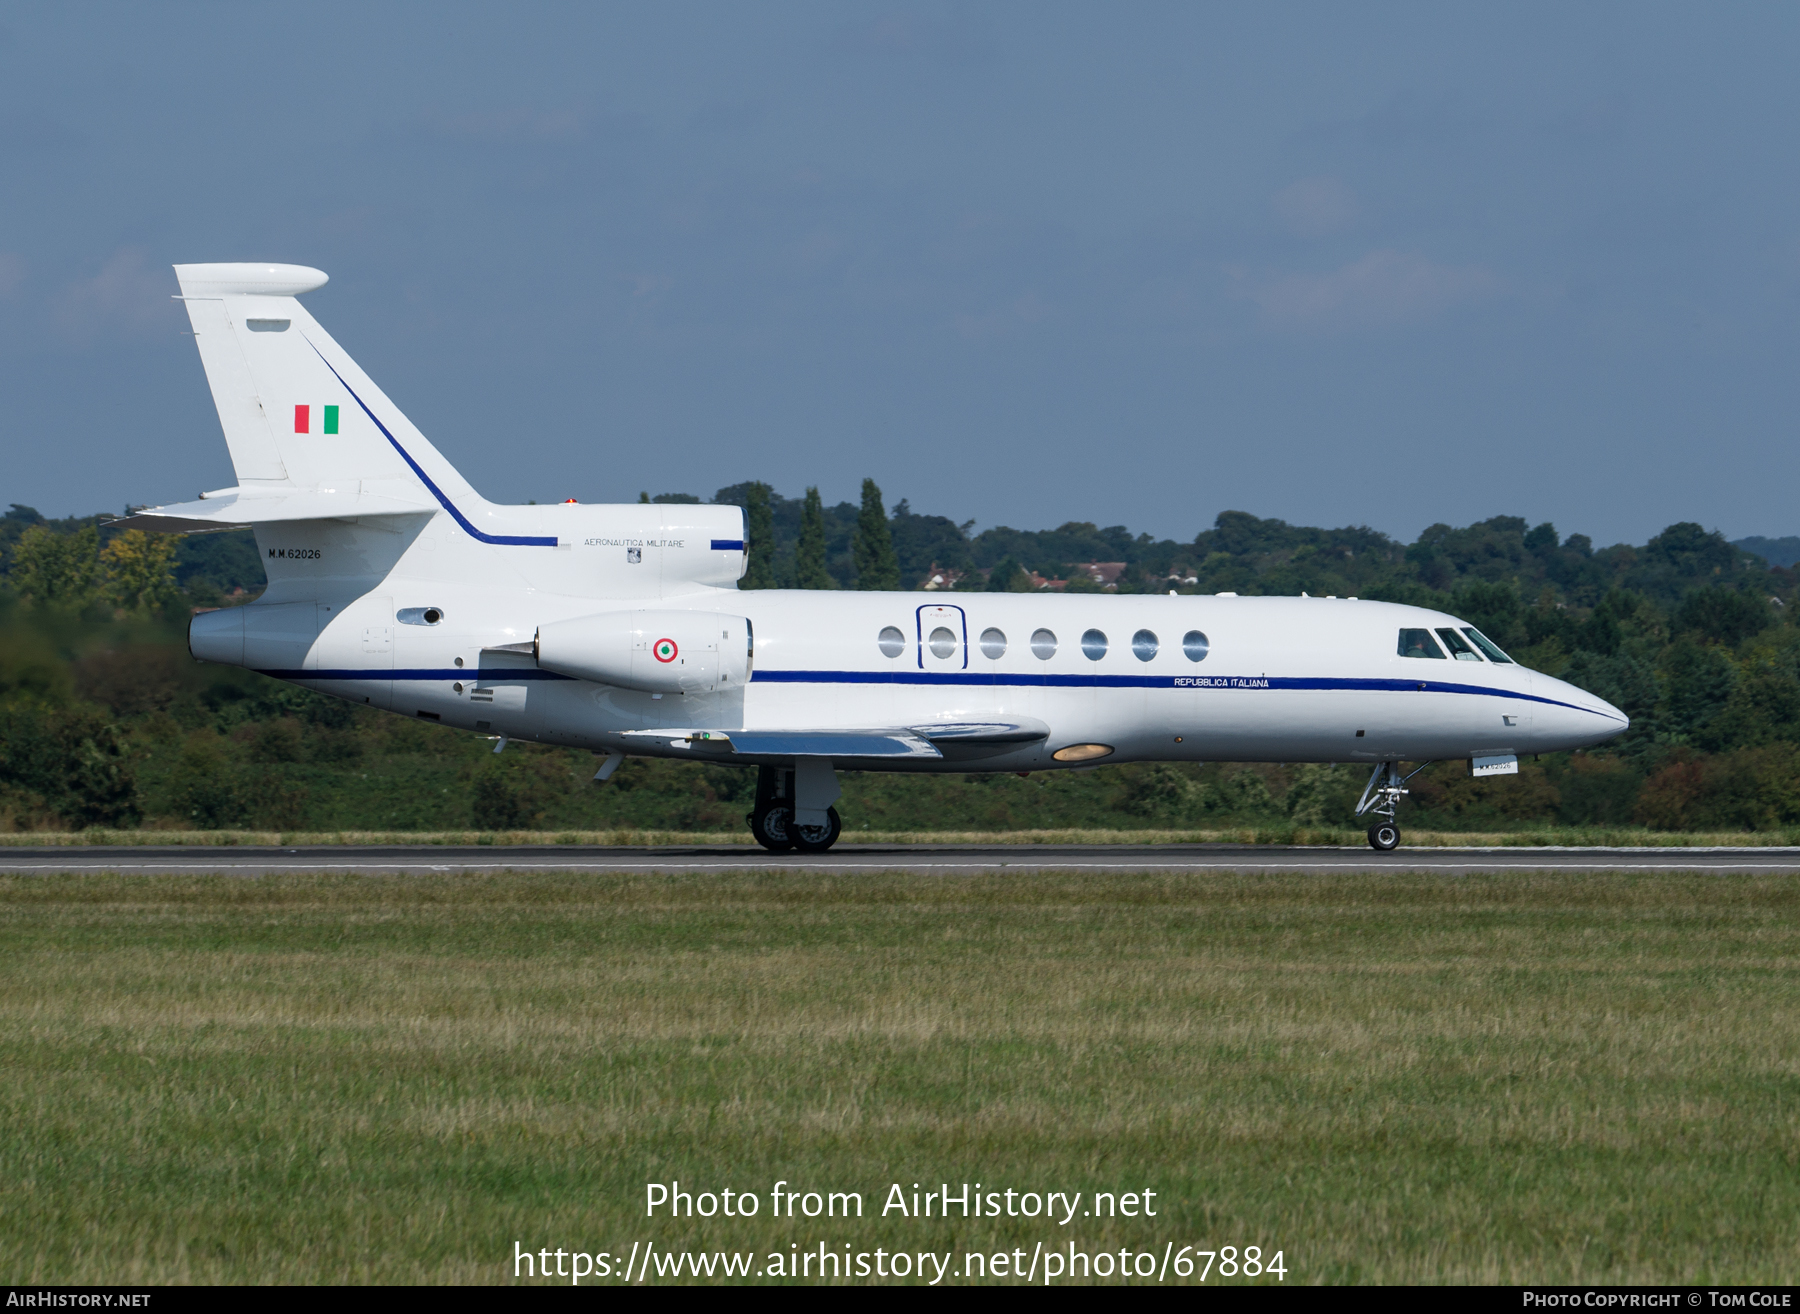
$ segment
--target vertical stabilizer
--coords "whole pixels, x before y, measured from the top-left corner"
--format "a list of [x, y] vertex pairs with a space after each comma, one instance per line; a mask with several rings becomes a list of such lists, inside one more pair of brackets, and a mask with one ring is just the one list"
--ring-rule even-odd
[[325, 273], [302, 266], [258, 264], [201, 264], [174, 266], [240, 486], [274, 491], [278, 487], [392, 495], [427, 502], [481, 504], [474, 491], [295, 298], [326, 283]]

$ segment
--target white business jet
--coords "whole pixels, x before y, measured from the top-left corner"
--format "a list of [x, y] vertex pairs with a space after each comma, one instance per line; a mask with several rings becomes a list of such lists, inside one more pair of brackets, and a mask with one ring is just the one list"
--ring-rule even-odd
[[1406, 787], [1398, 764], [1469, 758], [1476, 775], [1516, 773], [1518, 755], [1590, 746], [1625, 731], [1628, 718], [1598, 697], [1518, 665], [1470, 624], [1428, 609], [1346, 598], [976, 593], [737, 591], [747, 561], [743, 514], [737, 507], [666, 504], [503, 506], [482, 499], [295, 298], [327, 283], [324, 272], [291, 265], [199, 264], [175, 266], [238, 484], [130, 516], [123, 524], [178, 533], [252, 527], [270, 584], [256, 603], [194, 616], [190, 651], [360, 704], [496, 737], [587, 749], [603, 755], [600, 781], [630, 754], [758, 767], [752, 833], [767, 849], [824, 852], [839, 838], [837, 770], [1016, 773], [1140, 761], [1366, 762], [1373, 769], [1356, 814], [1375, 816], [1369, 841], [1384, 851], [1400, 842], [1394, 810]]

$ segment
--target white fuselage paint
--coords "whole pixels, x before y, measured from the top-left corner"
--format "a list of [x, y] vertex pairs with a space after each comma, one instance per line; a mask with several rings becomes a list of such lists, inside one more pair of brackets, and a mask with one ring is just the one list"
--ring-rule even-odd
[[[1412, 607], [1358, 600], [1153, 595], [737, 591], [746, 564], [744, 516], [737, 507], [682, 504], [499, 506], [482, 498], [296, 299], [327, 277], [301, 265], [180, 265], [176, 269], [239, 483], [194, 502], [147, 509], [123, 523], [180, 532], [253, 525], [271, 583], [254, 605], [196, 616], [189, 634], [195, 656], [247, 667], [355, 702], [493, 735], [605, 751], [756, 763], [764, 760], [682, 731], [742, 731], [743, 744], [777, 742], [764, 732], [870, 731], [830, 741], [861, 745], [886, 733], [907, 755], [832, 759], [845, 768], [936, 771], [1028, 770], [1067, 766], [1053, 755], [1074, 745], [1105, 745], [1104, 761], [1398, 761], [1526, 754], [1593, 745], [1627, 728], [1620, 711], [1570, 685], [1509, 663], [1399, 656], [1400, 629], [1459, 627], [1456, 618]], [[1002, 723], [1011, 741], [979, 743], [902, 732], [941, 723]], [[602, 674], [629, 684], [646, 670], [662, 682], [631, 689], [580, 676]], [[1206, 634], [1204, 660], [1183, 652], [1189, 630]], [[1037, 630], [1055, 634], [1053, 653], [1032, 651]], [[1087, 630], [1105, 635], [1104, 654], [1083, 651]], [[1141, 660], [1133, 636], [1153, 634], [1156, 652]], [[1004, 651], [982, 650], [986, 630], [1004, 635]], [[900, 637], [884, 652], [878, 637], [890, 626]]]
[[[1410, 761], [1574, 749], [1603, 741], [1626, 728], [1623, 714], [1592, 694], [1514, 664], [1399, 656], [1400, 629], [1461, 627], [1457, 617], [1370, 600], [1159, 595], [753, 591], [686, 585], [667, 579], [669, 549], [641, 548], [630, 562], [623, 541], [677, 541], [676, 531], [619, 523], [736, 508], [567, 507], [502, 508], [525, 529], [555, 528], [561, 548], [476, 544], [445, 514], [403, 531], [313, 522], [257, 530], [274, 581], [264, 601], [245, 609], [255, 633], [261, 617], [317, 609], [317, 634], [304, 634], [308, 616], [249, 641], [244, 664], [319, 691], [456, 727], [538, 742], [679, 758], [697, 756], [687, 737], [647, 738], [641, 731], [913, 727], [940, 721], [1024, 718], [1049, 726], [1049, 738], [1029, 745], [946, 746], [943, 760], [841, 761], [842, 767], [907, 770], [1034, 770], [1062, 766], [1051, 755], [1070, 744], [1101, 743], [1115, 750], [1105, 761]], [[718, 619], [720, 633], [741, 634], [746, 619], [755, 638], [749, 683], [705, 693], [653, 695], [542, 672], [528, 654], [492, 651], [555, 622], [638, 607]], [[1182, 643], [1190, 630], [1206, 635], [1205, 658], [1190, 661]], [[898, 655], [884, 655], [877, 638], [889, 626], [903, 635]], [[1140, 630], [1155, 635], [1155, 655], [1141, 661], [1132, 642]], [[1105, 653], [1096, 660], [1083, 651], [1086, 631], [1105, 634]], [[1033, 653], [1032, 635], [1053, 632], [1056, 650], [1046, 658]], [[955, 638], [947, 656], [933, 651], [929, 636], [942, 627]], [[980, 638], [989, 629], [1004, 635], [1004, 652], [989, 657]], [[376, 578], [361, 571], [396, 553], [392, 569]], [[357, 568], [335, 576], [334, 560]]]

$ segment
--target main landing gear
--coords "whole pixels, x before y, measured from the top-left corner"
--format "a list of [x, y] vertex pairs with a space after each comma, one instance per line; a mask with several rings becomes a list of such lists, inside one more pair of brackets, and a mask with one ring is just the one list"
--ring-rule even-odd
[[1357, 817], [1372, 812], [1379, 818], [1367, 829], [1368, 841], [1373, 849], [1383, 852], [1392, 851], [1400, 843], [1401, 833], [1395, 819], [1399, 798], [1411, 792], [1404, 788], [1405, 783], [1431, 763], [1422, 764], [1404, 777], [1399, 776], [1398, 764], [1390, 762], [1377, 763], [1355, 811]]
[[[797, 801], [796, 768], [765, 766], [758, 768], [758, 781], [754, 810], [745, 817], [757, 842], [770, 852], [824, 853], [835, 844], [841, 833], [841, 820], [835, 808], [828, 804], [823, 809], [823, 822], [797, 823], [794, 818]], [[810, 778], [822, 774], [831, 791], [829, 798], [836, 798], [836, 786], [829, 762], [807, 764], [802, 768]], [[814, 796], [805, 801], [816, 804], [819, 782], [809, 778], [806, 782]], [[816, 807], [801, 809], [816, 818], [821, 810]]]

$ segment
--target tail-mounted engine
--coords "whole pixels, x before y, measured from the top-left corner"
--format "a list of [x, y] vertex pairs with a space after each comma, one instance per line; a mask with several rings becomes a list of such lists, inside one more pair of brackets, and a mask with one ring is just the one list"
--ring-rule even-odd
[[536, 636], [537, 662], [542, 669], [610, 686], [655, 693], [704, 693], [741, 688], [750, 678], [753, 634], [747, 618], [697, 611], [636, 610], [583, 617], [543, 625]]

